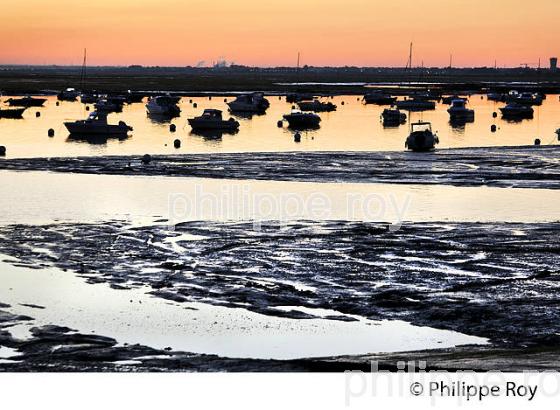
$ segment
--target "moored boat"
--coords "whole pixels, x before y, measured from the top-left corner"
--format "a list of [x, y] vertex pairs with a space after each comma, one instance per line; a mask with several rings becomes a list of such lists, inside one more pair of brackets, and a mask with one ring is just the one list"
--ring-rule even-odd
[[26, 107], [39, 107], [43, 106], [47, 99], [43, 98], [34, 98], [30, 96], [26, 96], [22, 98], [9, 98], [6, 102], [9, 106]]
[[451, 103], [451, 105], [447, 111], [449, 113], [451, 121], [463, 121], [465, 122], [470, 121], [474, 121], [475, 111], [466, 107], [466, 100], [460, 98], [458, 99], [454, 99]]
[[397, 126], [406, 122], [407, 115], [403, 113], [397, 109], [384, 109], [381, 115], [382, 120], [384, 126]]
[[170, 96], [157, 96], [149, 99], [148, 103], [146, 105], [147, 110], [149, 114], [167, 116], [178, 116], [181, 111], [177, 104], [179, 98]]
[[427, 122], [419, 122], [411, 124], [411, 131], [405, 143], [405, 147], [412, 151], [419, 152], [424, 152], [433, 150], [436, 147], [434, 146], [440, 142], [436, 134], [432, 132], [431, 123]]
[[134, 129], [121, 120], [118, 124], [108, 124], [107, 119], [107, 112], [98, 112], [96, 111], [91, 113], [86, 120], [81, 120], [70, 122], [65, 122], [64, 124], [70, 134], [85, 135], [126, 135]]
[[263, 93], [253, 93], [251, 94], [243, 94], [238, 96], [235, 100], [228, 103], [227, 104], [231, 112], [261, 113], [263, 113], [268, 109], [270, 105], [269, 101], [265, 98]]
[[312, 100], [314, 101], [302, 101], [298, 103], [298, 107], [299, 107], [301, 111], [324, 112], [336, 111], [337, 107], [336, 105], [330, 102], [322, 102], [317, 99]]
[[321, 119], [317, 114], [310, 112], [303, 112], [294, 110], [289, 114], [284, 115], [283, 118], [287, 121], [290, 128], [299, 129], [310, 129], [319, 127]]
[[197, 117], [188, 119], [189, 124], [193, 130], [213, 130], [236, 131], [239, 127], [239, 122], [230, 117], [228, 120], [223, 120], [222, 115], [222, 111], [215, 109], [205, 109], [202, 115]]
[[516, 102], [508, 103], [505, 107], [500, 108], [500, 110], [504, 119], [514, 119], [512, 120], [521, 119], [529, 119], [533, 118], [534, 111], [532, 107], [520, 104]]
[[374, 91], [365, 94], [363, 98], [364, 103], [367, 104], [388, 105], [392, 105], [396, 101], [396, 97], [386, 94], [380, 91]]
[[436, 106], [435, 102], [427, 100], [411, 99], [404, 99], [406, 100], [397, 101], [395, 104], [397, 108], [410, 111], [415, 111], [434, 110]]
[[5, 118], [16, 119], [23, 118], [23, 114], [26, 109], [26, 107], [24, 108], [12, 108], [4, 109], [0, 108], [0, 118]]
[[58, 100], [65, 101], [75, 101], [80, 94], [76, 89], [72, 88], [67, 88], [59, 93], [57, 96]]

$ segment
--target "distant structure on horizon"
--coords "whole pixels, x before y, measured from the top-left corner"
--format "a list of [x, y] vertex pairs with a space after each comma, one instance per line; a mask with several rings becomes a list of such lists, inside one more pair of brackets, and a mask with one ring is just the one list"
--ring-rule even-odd
[[556, 57], [551, 57], [550, 60], [550, 69], [555, 71], [556, 70], [558, 69], [557, 65], [558, 61], [558, 58]]

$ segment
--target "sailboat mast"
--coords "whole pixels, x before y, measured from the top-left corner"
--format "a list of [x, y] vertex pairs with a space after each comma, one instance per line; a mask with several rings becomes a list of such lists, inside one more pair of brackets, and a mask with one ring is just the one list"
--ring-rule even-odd
[[88, 49], [84, 48], [83, 60], [81, 72], [80, 81], [80, 86], [83, 91], [86, 77], [87, 55], [87, 50]]

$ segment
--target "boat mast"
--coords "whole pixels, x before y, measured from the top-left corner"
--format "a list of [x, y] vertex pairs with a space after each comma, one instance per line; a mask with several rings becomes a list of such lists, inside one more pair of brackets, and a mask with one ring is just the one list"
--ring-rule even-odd
[[84, 48], [83, 61], [80, 78], [80, 87], [83, 92], [86, 76], [86, 72], [87, 54], [87, 50], [88, 49]]

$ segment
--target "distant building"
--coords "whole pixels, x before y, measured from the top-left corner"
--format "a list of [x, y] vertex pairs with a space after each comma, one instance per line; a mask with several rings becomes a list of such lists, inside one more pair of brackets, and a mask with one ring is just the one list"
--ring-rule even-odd
[[550, 60], [550, 69], [553, 70], [557, 70], [558, 66], [557, 68], [558, 58], [556, 57], [551, 57]]

